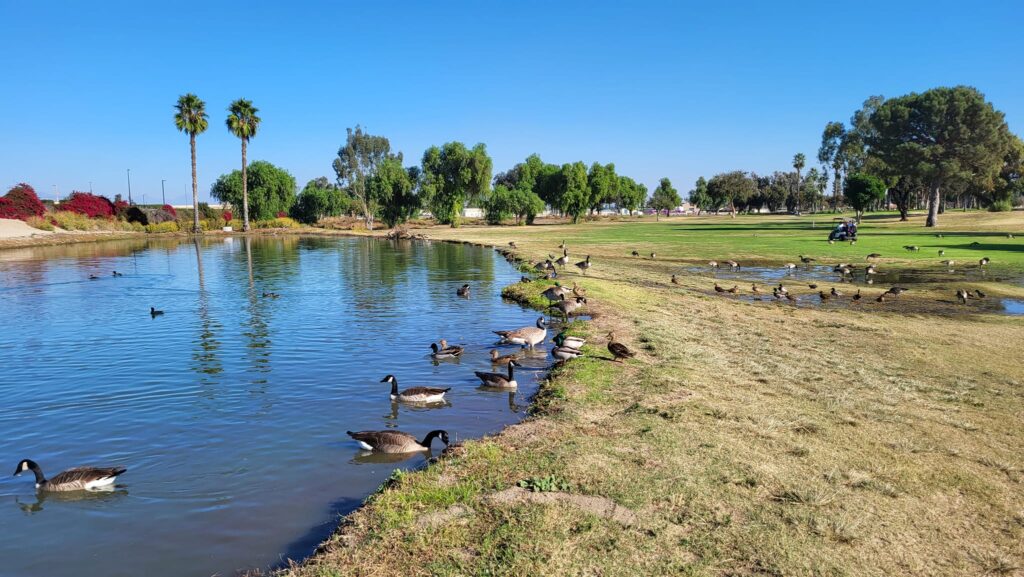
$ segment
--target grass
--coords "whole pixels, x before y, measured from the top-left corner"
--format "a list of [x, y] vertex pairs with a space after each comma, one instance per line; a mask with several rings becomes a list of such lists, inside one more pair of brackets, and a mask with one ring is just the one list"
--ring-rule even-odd
[[[567, 272], [563, 281], [582, 283], [597, 314], [592, 322], [573, 326], [588, 338], [587, 356], [555, 369], [538, 396], [539, 414], [493, 437], [468, 442], [426, 470], [400, 475], [352, 516], [316, 557], [286, 571], [289, 575], [759, 575], [856, 576], [1019, 575], [1024, 564], [1024, 432], [1024, 380], [1017, 351], [1024, 335], [1021, 320], [993, 314], [927, 314], [896, 308], [829, 309], [746, 302], [707, 291], [707, 278], [690, 274], [673, 286], [667, 276], [682, 261], [711, 258], [788, 259], [801, 253], [832, 260], [831, 252], [849, 248], [823, 243], [824, 234], [769, 218], [720, 218], [546, 227], [430, 229], [430, 236], [504, 246], [515, 239], [519, 256], [533, 261], [551, 252], [564, 237], [574, 255], [594, 254], [594, 266], [585, 278]], [[1019, 242], [1004, 235], [1023, 236], [1021, 215], [946, 214], [943, 241], [962, 236], [965, 254], [974, 238], [986, 239], [992, 260], [1024, 270]], [[924, 245], [931, 231], [881, 220], [867, 229], [855, 252], [887, 252], [906, 243]], [[622, 364], [606, 360], [604, 335], [610, 330], [639, 353], [636, 359]], [[506, 291], [532, 303], [547, 283], [533, 282]], [[890, 266], [916, 266], [920, 254], [897, 254]], [[631, 249], [659, 252], [656, 260], [630, 258]]]

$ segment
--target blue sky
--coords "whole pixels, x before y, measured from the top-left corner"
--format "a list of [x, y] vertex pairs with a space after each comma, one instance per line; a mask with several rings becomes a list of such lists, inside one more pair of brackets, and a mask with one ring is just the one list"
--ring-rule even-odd
[[289, 169], [301, 186], [310, 178], [333, 175], [331, 163], [348, 127], [360, 124], [373, 133], [387, 135], [409, 164], [417, 163], [425, 147], [453, 140], [486, 143], [498, 172], [536, 151], [548, 162], [606, 161], [651, 187], [665, 175], [685, 194], [698, 176], [736, 169], [767, 172], [788, 167], [794, 152], [805, 152], [813, 167], [822, 128], [829, 120], [846, 120], [870, 94], [893, 96], [941, 85], [975, 85], [1004, 113], [1013, 131], [1024, 132], [1024, 36], [1021, 32], [1024, 2], [788, 2], [740, 1], [716, 3], [656, 2], [237, 2], [154, 3], [134, 2], [0, 2], [4, 83], [0, 92], [0, 186], [29, 181], [45, 199], [90, 187], [107, 196], [127, 192], [126, 169], [131, 168], [133, 196], [154, 203], [165, 178], [169, 203], [190, 201], [189, 140], [172, 126], [173, 104], [179, 95], [192, 90], [207, 102], [211, 126], [198, 143], [200, 196], [206, 199], [213, 180], [240, 165], [239, 143], [224, 127], [225, 107], [236, 97], [250, 98], [260, 108], [263, 124], [249, 148], [249, 159], [264, 159]]

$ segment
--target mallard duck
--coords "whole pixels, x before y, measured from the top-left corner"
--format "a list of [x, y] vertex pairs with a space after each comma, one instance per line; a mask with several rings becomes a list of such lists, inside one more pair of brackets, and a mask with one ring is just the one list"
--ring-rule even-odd
[[759, 286], [755, 283], [753, 283], [751, 287], [751, 292], [756, 294], [760, 294], [762, 291]]
[[272, 298], [276, 299], [280, 296], [278, 293], [272, 292], [263, 292], [261, 297], [268, 298]]
[[90, 274], [88, 277], [89, 280], [98, 280], [99, 278], [98, 276], [94, 274]]
[[537, 344], [543, 341], [547, 335], [547, 325], [543, 317], [539, 317], [537, 321], [535, 327], [525, 327], [508, 331], [492, 331], [496, 334], [502, 337], [503, 341], [532, 348]]
[[777, 288], [778, 292], [783, 293], [783, 294], [788, 293], [788, 289], [781, 283], [780, 283]]
[[566, 330], [562, 329], [553, 339], [553, 342], [560, 347], [567, 347], [579, 349], [586, 343], [586, 340], [580, 337], [572, 336], [568, 336]]
[[457, 290], [457, 296], [466, 297], [470, 296], [470, 284], [465, 284]]
[[449, 437], [447, 432], [443, 430], [436, 430], [429, 432], [420, 443], [412, 435], [396, 430], [389, 430], [385, 431], [363, 431], [357, 432], [347, 431], [348, 435], [358, 442], [363, 449], [385, 453], [405, 453], [429, 451], [433, 440], [439, 437], [446, 447], [449, 443]]
[[556, 260], [555, 264], [564, 268], [569, 262], [568, 250], [563, 248], [563, 255]]
[[844, 296], [842, 295], [844, 294], [839, 291], [838, 291], [833, 287], [832, 287], [830, 292], [831, 296], [835, 297], [839, 297]]
[[514, 367], [519, 366], [515, 360], [511, 360], [507, 364], [508, 371], [507, 374], [484, 372], [476, 371], [475, 374], [482, 382], [482, 386], [490, 388], [513, 389], [518, 387], [514, 377]]
[[719, 293], [727, 292], [725, 291], [728, 290], [722, 287], [716, 282], [714, 285], [714, 290]]
[[121, 467], [80, 467], [69, 469], [58, 474], [51, 479], [46, 479], [40, 467], [32, 460], [24, 459], [18, 465], [13, 476], [17, 476], [26, 471], [32, 471], [35, 476], [35, 486], [37, 490], [51, 492], [60, 492], [101, 489], [113, 484], [118, 476], [126, 472], [127, 468]]
[[460, 356], [464, 351], [463, 347], [454, 345], [448, 346], [446, 341], [442, 339], [440, 348], [437, 343], [431, 343], [431, 348], [432, 350], [431, 357], [437, 359], [455, 358]]
[[804, 256], [802, 255], [798, 255], [802, 263], [807, 264], [811, 263], [812, 262], [816, 262], [816, 259], [809, 257]]
[[636, 250], [633, 250], [631, 254], [634, 257], [640, 257], [640, 253]]
[[819, 291], [819, 297], [822, 302], [828, 301], [831, 296], [823, 291]]
[[819, 285], [815, 283], [811, 283], [807, 285], [809, 289], [815, 290], [817, 289]]
[[490, 353], [490, 358], [492, 365], [498, 365], [503, 366], [508, 364], [508, 363], [517, 359], [517, 356], [513, 354], [507, 355], [500, 355], [496, 349], [492, 349]]
[[112, 272], [112, 276], [117, 277], [122, 277], [123, 275], [123, 274], [115, 270], [113, 271]]
[[860, 289], [858, 289], [856, 293], [852, 296], [852, 300], [855, 302], [859, 301], [862, 297]]
[[408, 388], [400, 392], [398, 388], [398, 382], [395, 376], [388, 374], [379, 382], [391, 384], [391, 389], [390, 398], [393, 400], [414, 403], [434, 403], [443, 401], [444, 395], [452, 388], [438, 388], [421, 386]]
[[155, 309], [155, 308], [151, 306], [151, 308], [150, 313], [152, 317], [161, 316], [159, 315], [164, 315], [164, 311]]
[[782, 293], [786, 299], [788, 301], [792, 302], [796, 302], [797, 300], [798, 299], [788, 292], [784, 292], [786, 293]]
[[578, 284], [574, 281], [572, 288], [572, 292], [575, 296], [580, 297], [586, 297], [586, 289]]
[[613, 360], [619, 362], [623, 359], [633, 358], [636, 354], [625, 345], [615, 341], [615, 337], [614, 332], [609, 332], [608, 339], [607, 349], [613, 356]]
[[985, 293], [983, 293], [980, 289], [976, 289], [975, 291], [976, 297], [980, 299], [986, 297]]
[[731, 294], [738, 294], [739, 290], [738, 285], [733, 285], [735, 286], [728, 289], [726, 290]]
[[585, 260], [576, 263], [575, 266], [581, 270], [585, 276], [587, 271], [591, 266], [591, 259], [590, 255], [587, 255]]
[[671, 277], [670, 281], [673, 285], [674, 284], [678, 285], [679, 283], [675, 274], [672, 274]]
[[559, 361], [567, 361], [584, 355], [580, 350], [571, 347], [555, 345], [552, 349], [551, 356]]
[[521, 276], [520, 282], [523, 283], [530, 283], [534, 281], [530, 278], [526, 276]]

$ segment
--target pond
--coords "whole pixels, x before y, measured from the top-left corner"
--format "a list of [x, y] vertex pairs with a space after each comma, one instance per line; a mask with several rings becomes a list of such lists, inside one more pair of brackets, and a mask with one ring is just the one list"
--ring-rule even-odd
[[[448, 429], [453, 441], [495, 432], [520, 419], [549, 358], [543, 350], [527, 358], [517, 376], [520, 387], [516, 394], [480, 390], [473, 370], [492, 370], [487, 354], [496, 342], [492, 330], [532, 325], [538, 313], [500, 300], [500, 289], [521, 276], [493, 251], [469, 245], [287, 236], [179, 241], [121, 241], [0, 251], [0, 396], [0, 435], [7, 472], [0, 477], [1, 574], [8, 575], [203, 576], [279, 564], [285, 558], [304, 558], [335, 527], [338, 515], [352, 510], [397, 467], [423, 466], [423, 454], [398, 462], [365, 454], [344, 434], [348, 430], [399, 428], [420, 438], [431, 429]], [[49, 476], [76, 465], [127, 466], [114, 492], [44, 495], [35, 492], [31, 475], [8, 476], [23, 457], [37, 461]], [[426, 409], [391, 403], [383, 376], [395, 374], [402, 388], [419, 385], [452, 387], [443, 406]], [[441, 338], [467, 347], [458, 361], [433, 363], [428, 345]], [[472, 285], [469, 299], [455, 296], [463, 282]], [[151, 305], [166, 312], [151, 318]]]

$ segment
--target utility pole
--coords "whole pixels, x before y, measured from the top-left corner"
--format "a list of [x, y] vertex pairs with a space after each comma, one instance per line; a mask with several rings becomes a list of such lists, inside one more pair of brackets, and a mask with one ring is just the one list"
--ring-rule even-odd
[[93, 188], [92, 183], [93, 182], [89, 181], [89, 186], [90, 194], [93, 194]]
[[58, 188], [56, 184], [53, 185], [54, 191], [54, 200], [59, 202], [59, 199]]
[[133, 204], [132, 203], [131, 190], [130, 173], [130, 169], [131, 168], [127, 169], [128, 189], [129, 205]]
[[165, 189], [164, 187], [166, 180], [162, 178], [161, 183], [162, 201], [163, 205], [166, 205], [165, 193]]

